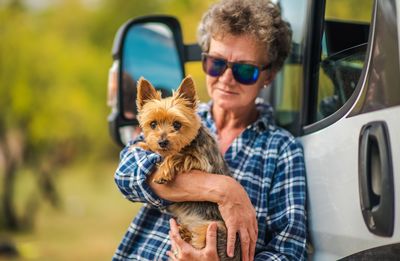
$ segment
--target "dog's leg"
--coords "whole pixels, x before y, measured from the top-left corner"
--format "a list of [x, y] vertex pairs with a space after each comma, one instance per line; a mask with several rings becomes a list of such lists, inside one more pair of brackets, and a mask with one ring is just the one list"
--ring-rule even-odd
[[147, 143], [143, 142], [139, 142], [135, 144], [134, 143], [133, 147], [139, 147], [145, 150], [151, 150], [149, 146], [148, 147]]
[[158, 184], [165, 184], [173, 180], [177, 171], [175, 161], [170, 157], [166, 157], [162, 163], [160, 164], [153, 177], [152, 181]]

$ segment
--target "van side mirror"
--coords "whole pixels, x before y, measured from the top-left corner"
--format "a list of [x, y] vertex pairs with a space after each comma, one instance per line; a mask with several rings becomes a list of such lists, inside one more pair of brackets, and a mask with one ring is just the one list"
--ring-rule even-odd
[[112, 52], [114, 62], [110, 70], [108, 88], [108, 104], [111, 108], [111, 113], [108, 118], [110, 133], [115, 142], [122, 146], [127, 144], [133, 138], [141, 132], [136, 117], [137, 112], [136, 103], [136, 82], [142, 76], [153, 83], [156, 88], [165, 96], [171, 95], [173, 89], [178, 87], [185, 75], [184, 64], [187, 60], [185, 52], [186, 48], [183, 43], [180, 25], [176, 18], [169, 16], [151, 16], [132, 19], [120, 27], [115, 37]]

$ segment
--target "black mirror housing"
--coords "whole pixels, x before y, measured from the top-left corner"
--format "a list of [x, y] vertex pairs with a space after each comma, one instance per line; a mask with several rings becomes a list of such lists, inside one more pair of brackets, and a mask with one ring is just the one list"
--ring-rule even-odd
[[140, 131], [136, 117], [137, 112], [136, 105], [136, 82], [142, 76], [155, 83], [156, 88], [165, 96], [171, 95], [173, 88], [177, 87], [180, 81], [184, 78], [185, 74], [184, 63], [188, 61], [200, 60], [200, 48], [196, 45], [191, 45], [185, 46], [183, 43], [181, 27], [178, 21], [175, 17], [163, 15], [157, 16], [148, 16], [135, 18], [128, 21], [119, 28], [115, 36], [112, 51], [113, 65], [110, 70], [108, 88], [108, 104], [111, 108], [111, 113], [108, 118], [109, 130], [110, 134], [115, 142], [121, 146], [126, 145], [130, 139], [134, 138]]

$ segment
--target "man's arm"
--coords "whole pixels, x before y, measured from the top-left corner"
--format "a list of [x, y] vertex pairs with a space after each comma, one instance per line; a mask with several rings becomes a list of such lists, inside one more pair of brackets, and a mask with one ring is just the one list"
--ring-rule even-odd
[[134, 202], [139, 202], [148, 203], [157, 208], [164, 208], [171, 203], [157, 196], [148, 185], [147, 180], [148, 176], [151, 175], [155, 168], [157, 163], [161, 162], [162, 159], [160, 155], [147, 151], [135, 146], [134, 143], [141, 140], [140, 138], [134, 142], [130, 142], [122, 151], [120, 155], [120, 162], [114, 176], [115, 182], [122, 193], [126, 198]]
[[146, 179], [149, 186], [154, 192], [158, 196], [169, 201], [175, 202], [194, 201], [208, 201], [216, 203], [221, 203], [225, 198], [225, 192], [235, 181], [230, 177], [222, 175], [217, 175], [195, 170], [177, 175], [176, 175], [173, 181], [166, 184], [159, 184], [152, 182], [155, 171]]

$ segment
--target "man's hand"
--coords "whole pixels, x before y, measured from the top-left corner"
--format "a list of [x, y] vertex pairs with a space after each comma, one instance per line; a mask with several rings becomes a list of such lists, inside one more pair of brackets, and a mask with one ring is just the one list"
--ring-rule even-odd
[[239, 233], [242, 253], [242, 261], [250, 261], [254, 260], [256, 242], [258, 235], [258, 227], [255, 210], [244, 188], [237, 182], [233, 179], [231, 179], [232, 182], [227, 183], [226, 186], [224, 196], [220, 202], [217, 202], [219, 207], [220, 212], [227, 228], [228, 239], [227, 246], [227, 252], [228, 256], [233, 257], [236, 239], [236, 234]]
[[254, 259], [256, 243], [258, 235], [258, 227], [255, 210], [244, 188], [233, 178], [228, 176], [205, 173], [205, 172], [194, 170], [189, 173], [184, 173], [176, 175], [173, 181], [164, 185], [160, 185], [150, 181], [149, 184], [154, 192], [162, 198], [175, 202], [194, 201], [210, 201], [218, 204], [220, 212], [227, 228], [228, 237], [227, 240], [227, 255], [233, 257], [236, 239], [236, 235], [238, 232], [241, 241], [242, 261], [251, 261]]
[[217, 223], [211, 223], [208, 228], [206, 239], [206, 244], [205, 248], [199, 250], [195, 248], [186, 242], [181, 238], [179, 233], [179, 229], [175, 220], [170, 218], [170, 225], [171, 229], [169, 234], [171, 241], [171, 251], [167, 251], [167, 254], [170, 258], [170, 260], [177, 261], [189, 260], [194, 261], [219, 261], [216, 245], [217, 231]]

